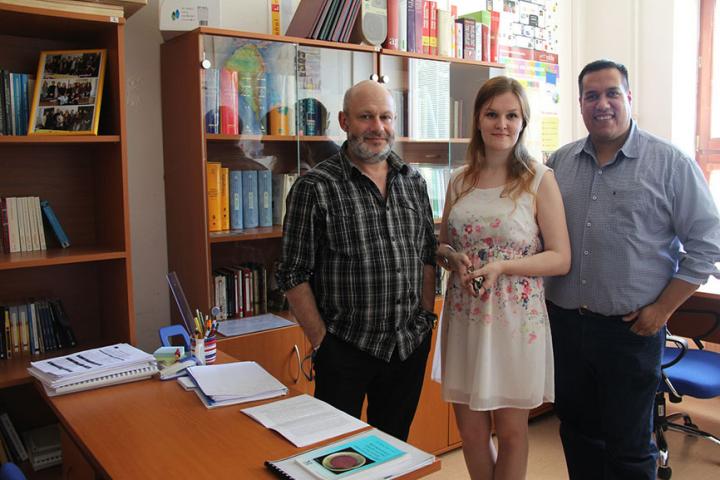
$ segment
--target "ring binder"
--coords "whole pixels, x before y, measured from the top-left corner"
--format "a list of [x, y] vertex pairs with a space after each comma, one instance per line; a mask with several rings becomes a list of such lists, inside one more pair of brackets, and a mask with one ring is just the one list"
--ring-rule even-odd
[[120, 384], [150, 378], [159, 371], [155, 365], [149, 365], [143, 367], [93, 378], [74, 383], [53, 388], [43, 383], [43, 386], [48, 396], [54, 396], [81, 391], [87, 390], [100, 387]]

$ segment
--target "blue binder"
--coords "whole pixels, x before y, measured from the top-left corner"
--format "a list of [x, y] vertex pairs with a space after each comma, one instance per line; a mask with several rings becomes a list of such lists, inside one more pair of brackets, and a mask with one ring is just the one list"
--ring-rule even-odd
[[258, 188], [259, 218], [259, 226], [264, 227], [269, 227], [273, 225], [272, 196], [272, 172], [269, 170], [262, 170], [258, 172]]
[[258, 172], [253, 170], [243, 170], [242, 173], [243, 222], [244, 228], [257, 228], [259, 223], [258, 208]]
[[230, 225], [231, 229], [243, 229], [243, 200], [242, 177], [242, 172], [238, 170], [234, 171], [230, 171], [229, 183], [230, 209]]

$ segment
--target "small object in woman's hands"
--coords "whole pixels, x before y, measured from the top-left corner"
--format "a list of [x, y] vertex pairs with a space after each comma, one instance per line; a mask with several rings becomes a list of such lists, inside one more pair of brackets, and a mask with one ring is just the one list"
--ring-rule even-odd
[[476, 277], [471, 280], [471, 284], [474, 292], [477, 294], [479, 294], [483, 284], [484, 280], [484, 276], [480, 276]]

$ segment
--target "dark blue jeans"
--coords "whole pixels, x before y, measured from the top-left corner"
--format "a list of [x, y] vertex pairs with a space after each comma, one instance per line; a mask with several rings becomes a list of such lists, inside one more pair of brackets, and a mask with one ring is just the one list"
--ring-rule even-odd
[[654, 398], [660, 379], [660, 367], [664, 336], [664, 329], [650, 337], [639, 336], [630, 331], [632, 323], [622, 321], [621, 317], [605, 317], [585, 315], [576, 310], [565, 310], [548, 303], [555, 360], [555, 408], [561, 422], [560, 434], [571, 480], [655, 480], [657, 450], [652, 438]]
[[315, 397], [322, 400], [351, 415], [360, 418], [364, 399], [367, 394], [367, 420], [369, 424], [401, 440], [406, 440], [415, 414], [422, 388], [432, 335], [428, 334], [421, 344], [404, 361], [400, 360], [396, 349], [389, 363], [378, 359], [366, 353], [328, 333], [321, 344], [315, 360]]

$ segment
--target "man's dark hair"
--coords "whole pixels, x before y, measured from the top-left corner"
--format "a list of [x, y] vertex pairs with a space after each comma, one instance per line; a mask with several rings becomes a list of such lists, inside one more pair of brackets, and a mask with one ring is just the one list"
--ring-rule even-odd
[[585, 75], [594, 72], [606, 69], [613, 68], [619, 71], [623, 78], [623, 83], [626, 90], [629, 90], [629, 82], [627, 69], [623, 64], [606, 59], [602, 59], [591, 62], [583, 68], [578, 77], [578, 83], [580, 96], [582, 96], [583, 90], [583, 86], [582, 82]]

